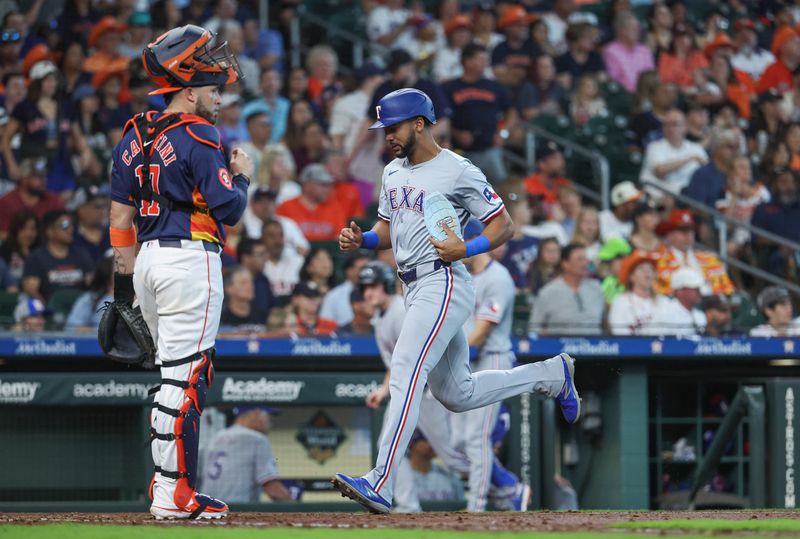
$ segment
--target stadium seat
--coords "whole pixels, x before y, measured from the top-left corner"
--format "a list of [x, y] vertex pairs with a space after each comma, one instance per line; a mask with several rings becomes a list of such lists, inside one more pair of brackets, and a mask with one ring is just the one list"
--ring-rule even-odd
[[48, 329], [60, 329], [62, 328], [73, 305], [79, 296], [85, 292], [84, 290], [75, 288], [65, 288], [54, 292], [47, 304], [47, 308], [51, 311], [52, 317], [48, 324]]
[[14, 311], [19, 299], [19, 294], [2, 291], [0, 291], [0, 328], [11, 327], [14, 323]]

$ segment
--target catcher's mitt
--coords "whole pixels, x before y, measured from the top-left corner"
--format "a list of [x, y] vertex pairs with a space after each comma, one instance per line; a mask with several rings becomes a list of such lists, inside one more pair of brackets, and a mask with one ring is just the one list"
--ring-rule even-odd
[[139, 307], [133, 307], [130, 303], [114, 301], [105, 303], [104, 312], [98, 328], [98, 340], [103, 353], [112, 360], [128, 364], [140, 365], [148, 369], [155, 367], [155, 344]]

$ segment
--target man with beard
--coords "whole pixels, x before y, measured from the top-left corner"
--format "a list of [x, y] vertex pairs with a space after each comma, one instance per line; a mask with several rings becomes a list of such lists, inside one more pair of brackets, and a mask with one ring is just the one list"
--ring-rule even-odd
[[[777, 235], [796, 242], [800, 241], [800, 203], [798, 199], [797, 177], [791, 170], [783, 170], [774, 175], [770, 183], [771, 201], [757, 206], [751, 218], [751, 225], [764, 229]], [[757, 246], [769, 250], [769, 270], [777, 274], [782, 274], [787, 262], [793, 255], [792, 251], [770, 240], [756, 235], [753, 240]]]
[[0, 200], [0, 240], [5, 240], [11, 220], [18, 211], [24, 208], [30, 208], [40, 219], [49, 211], [63, 208], [63, 202], [57, 195], [46, 191], [46, 180], [47, 174], [45, 158], [36, 159], [28, 158], [20, 162], [21, 178], [17, 187], [5, 195]]

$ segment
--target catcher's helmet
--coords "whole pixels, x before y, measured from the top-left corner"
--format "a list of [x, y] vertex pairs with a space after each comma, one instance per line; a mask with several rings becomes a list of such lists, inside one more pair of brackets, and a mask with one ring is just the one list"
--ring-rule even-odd
[[404, 88], [392, 92], [384, 96], [378, 103], [376, 110], [377, 121], [372, 124], [369, 129], [374, 129], [388, 127], [406, 120], [422, 116], [432, 124], [436, 123], [433, 103], [427, 94], [414, 88]]
[[394, 272], [384, 263], [377, 261], [373, 261], [364, 266], [359, 272], [358, 277], [358, 284], [363, 293], [364, 286], [375, 284], [383, 284], [385, 291], [389, 294], [394, 293], [395, 279]]
[[142, 59], [144, 67], [151, 79], [161, 87], [150, 94], [160, 94], [177, 91], [183, 88], [216, 85], [220, 86], [234, 82], [242, 77], [236, 58], [229, 48], [226, 41], [211, 48], [209, 44], [214, 37], [209, 31], [192, 24], [173, 29], [163, 34], [145, 47], [142, 52]]

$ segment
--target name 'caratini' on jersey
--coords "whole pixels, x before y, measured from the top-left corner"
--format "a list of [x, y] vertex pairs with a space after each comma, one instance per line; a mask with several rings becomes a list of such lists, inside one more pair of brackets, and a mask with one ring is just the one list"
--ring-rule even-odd
[[[198, 116], [183, 114], [184, 122], [166, 131], [153, 141], [154, 149], [150, 160], [149, 173], [154, 192], [176, 201], [195, 205], [196, 211], [171, 210], [156, 201], [141, 201], [135, 219], [138, 241], [143, 242], [156, 239], [181, 240], [202, 240], [214, 243], [225, 243], [225, 225], [235, 225], [246, 204], [246, 194], [235, 187], [225, 161], [218, 131], [213, 125]], [[112, 200], [132, 206], [136, 204], [134, 195], [141, 187], [144, 177], [142, 173], [142, 150], [133, 128], [124, 131], [123, 138], [114, 149], [111, 178]], [[152, 118], [160, 118], [163, 114], [157, 113]]]

